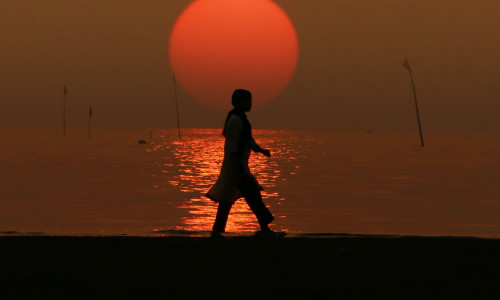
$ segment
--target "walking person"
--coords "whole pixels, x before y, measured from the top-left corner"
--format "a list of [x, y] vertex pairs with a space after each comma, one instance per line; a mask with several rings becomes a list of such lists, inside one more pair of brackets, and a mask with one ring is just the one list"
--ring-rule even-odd
[[257, 153], [261, 153], [267, 157], [271, 155], [269, 150], [261, 148], [252, 137], [251, 126], [245, 113], [251, 110], [252, 104], [252, 97], [250, 92], [246, 90], [236, 89], [232, 96], [232, 104], [234, 109], [229, 112], [225, 122], [223, 134], [225, 138], [224, 151], [224, 157], [220, 174], [217, 181], [205, 196], [219, 203], [215, 221], [213, 225], [211, 237], [222, 237], [221, 233], [225, 232], [226, 223], [232, 206], [238, 198], [243, 197], [257, 218], [261, 231], [259, 234], [265, 237], [280, 237], [285, 235], [285, 233], [272, 231], [268, 225], [275, 219], [262, 200], [261, 192], [262, 188], [253, 174], [251, 174], [248, 164], [251, 150]]

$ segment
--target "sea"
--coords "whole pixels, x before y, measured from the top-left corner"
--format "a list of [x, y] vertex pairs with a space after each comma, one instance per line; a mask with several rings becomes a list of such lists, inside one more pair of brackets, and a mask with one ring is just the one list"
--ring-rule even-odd
[[[330, 236], [369, 235], [470, 236], [500, 239], [500, 131], [451, 131], [437, 130], [424, 132], [425, 147], [421, 147], [418, 131], [309, 130], [254, 130], [254, 137], [261, 146], [271, 151], [271, 158], [252, 153], [250, 168], [264, 188], [263, 199], [276, 218], [271, 228], [301, 236]], [[1, 128], [0, 235], [143, 236], [208, 236], [218, 205], [204, 196], [217, 179], [222, 164], [224, 139], [220, 129], [182, 129], [179, 138], [177, 129], [92, 129], [90, 138], [87, 129], [68, 128], [64, 138], [61, 128]], [[231, 211], [227, 228], [228, 235], [251, 235], [259, 228], [256, 220], [244, 200], [238, 200]]]

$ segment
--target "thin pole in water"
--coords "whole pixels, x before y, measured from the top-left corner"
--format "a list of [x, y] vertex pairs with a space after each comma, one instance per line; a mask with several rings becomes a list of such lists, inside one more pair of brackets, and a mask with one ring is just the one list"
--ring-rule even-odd
[[88, 125], [88, 137], [90, 140], [91, 136], [91, 122], [92, 112], [93, 114], [91, 106], [89, 106], [89, 110]]
[[174, 94], [176, 106], [177, 118], [178, 132], [178, 136], [180, 140], [181, 138], [180, 124], [179, 117], [178, 101], [177, 99], [176, 84], [175, 75], [173, 76]]
[[64, 83], [63, 88], [63, 137], [67, 136], [66, 135], [66, 103], [65, 99], [68, 92], [67, 89], [66, 85]]
[[419, 129], [420, 138], [421, 142], [421, 146], [424, 147], [424, 142], [419, 113], [419, 111], [417, 99], [415, 86], [413, 77], [412, 72], [412, 70], [410, 66], [407, 58], [405, 58], [405, 60], [403, 64], [403, 67], [407, 69], [409, 71], [412, 84], [413, 92], [414, 96], [414, 100], [416, 109], [417, 120]]

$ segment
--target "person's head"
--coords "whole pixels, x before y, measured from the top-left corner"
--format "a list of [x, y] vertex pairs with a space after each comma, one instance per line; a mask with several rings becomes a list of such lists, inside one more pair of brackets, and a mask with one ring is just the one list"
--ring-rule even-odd
[[250, 110], [252, 106], [252, 96], [250, 92], [246, 90], [241, 89], [237, 89], [233, 92], [232, 99], [232, 104], [234, 108], [244, 111], [250, 111]]

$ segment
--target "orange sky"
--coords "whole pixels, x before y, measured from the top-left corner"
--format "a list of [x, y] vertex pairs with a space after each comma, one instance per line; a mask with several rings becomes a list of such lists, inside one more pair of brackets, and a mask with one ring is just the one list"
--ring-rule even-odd
[[[407, 56], [413, 68], [424, 128], [451, 129], [477, 128], [500, 129], [500, 94], [498, 86], [500, 70], [500, 2], [496, 0], [282, 0], [274, 2], [280, 5], [294, 23], [299, 39], [299, 60], [297, 70], [289, 86], [272, 102], [252, 112], [250, 118], [256, 128], [411, 129], [416, 127], [409, 75], [400, 65]], [[34, 126], [61, 125], [62, 85], [65, 81], [68, 87], [68, 126], [85, 126], [89, 104], [93, 105], [95, 125], [105, 127], [176, 127], [175, 108], [167, 51], [169, 36], [176, 18], [191, 1], [171, 0], [134, 1], [130, 0], [29, 0], [23, 1], [5, 0], [0, 2], [0, 35], [2, 42], [0, 49], [0, 101], [2, 105], [0, 125], [4, 127], [21, 125]], [[182, 125], [189, 127], [221, 127], [225, 113], [204, 106], [188, 96], [181, 88], [179, 94]]]

